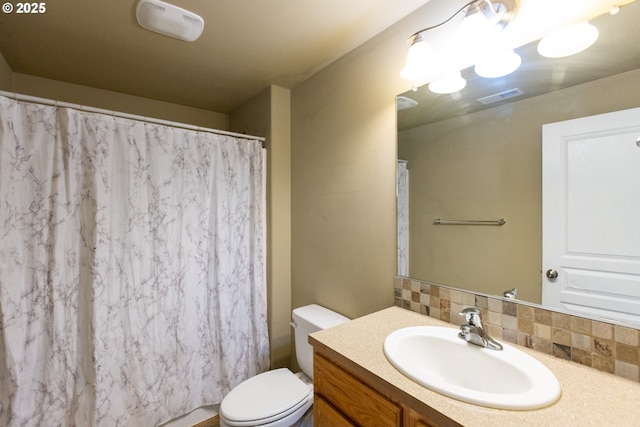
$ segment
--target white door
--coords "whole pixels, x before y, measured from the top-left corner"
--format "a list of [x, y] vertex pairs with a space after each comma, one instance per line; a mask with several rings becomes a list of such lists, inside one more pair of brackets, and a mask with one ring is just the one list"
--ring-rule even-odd
[[543, 266], [542, 276], [544, 305], [625, 321], [640, 322], [640, 107], [628, 110], [543, 125]]

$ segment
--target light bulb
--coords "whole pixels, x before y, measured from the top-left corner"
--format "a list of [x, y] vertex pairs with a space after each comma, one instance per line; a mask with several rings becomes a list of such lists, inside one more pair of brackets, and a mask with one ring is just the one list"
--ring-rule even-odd
[[584, 22], [564, 28], [557, 32], [541, 39], [538, 45], [538, 52], [543, 56], [550, 58], [557, 58], [564, 57], [576, 54], [590, 47], [597, 39], [599, 35], [598, 29], [585, 20]]
[[400, 74], [403, 79], [416, 81], [421, 80], [426, 80], [437, 72], [439, 68], [431, 47], [419, 33], [415, 38], [408, 52], [405, 66]]
[[463, 89], [466, 85], [466, 81], [461, 75], [460, 71], [456, 71], [448, 74], [441, 78], [430, 83], [429, 83], [428, 87], [430, 91], [439, 94], [447, 94], [457, 92]]
[[476, 63], [474, 70], [479, 76], [487, 78], [495, 78], [507, 75], [518, 69], [521, 64], [521, 57], [511, 49], [504, 49], [487, 53], [483, 58]]

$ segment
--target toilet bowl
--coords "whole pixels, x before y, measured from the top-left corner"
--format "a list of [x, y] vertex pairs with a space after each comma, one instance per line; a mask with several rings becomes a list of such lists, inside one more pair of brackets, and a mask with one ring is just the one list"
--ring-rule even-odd
[[220, 427], [247, 427], [251, 426], [270, 427], [289, 427], [295, 424], [313, 404], [313, 349], [308, 343], [308, 334], [346, 322], [348, 318], [321, 306], [313, 304], [294, 309], [292, 314], [295, 339], [296, 356], [302, 372], [296, 373], [284, 368], [268, 371], [248, 379], [237, 386], [226, 395], [220, 406]]

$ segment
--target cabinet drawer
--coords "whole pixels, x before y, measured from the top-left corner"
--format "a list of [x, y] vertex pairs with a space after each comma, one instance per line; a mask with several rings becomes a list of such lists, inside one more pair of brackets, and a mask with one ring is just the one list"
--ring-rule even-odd
[[347, 419], [336, 409], [329, 403], [319, 395], [316, 394], [314, 399], [314, 427], [357, 427]]
[[402, 421], [402, 409], [396, 404], [386, 398], [370, 387], [317, 353], [314, 356], [314, 384], [315, 392], [320, 395], [355, 423], [362, 426], [400, 426]]

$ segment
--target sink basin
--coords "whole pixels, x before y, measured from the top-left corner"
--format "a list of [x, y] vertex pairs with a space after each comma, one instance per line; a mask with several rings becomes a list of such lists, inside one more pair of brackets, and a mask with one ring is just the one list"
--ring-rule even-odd
[[536, 409], [551, 405], [559, 398], [561, 391], [557, 378], [547, 367], [534, 358], [519, 350], [503, 343], [503, 350], [492, 350], [468, 343], [457, 336], [458, 330], [450, 328], [427, 326], [417, 326], [397, 330], [388, 335], [384, 343], [384, 353], [392, 365], [406, 376], [426, 387], [449, 397], [473, 404], [500, 409], [521, 410]]

